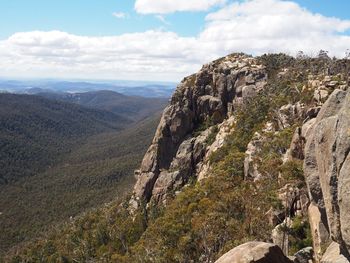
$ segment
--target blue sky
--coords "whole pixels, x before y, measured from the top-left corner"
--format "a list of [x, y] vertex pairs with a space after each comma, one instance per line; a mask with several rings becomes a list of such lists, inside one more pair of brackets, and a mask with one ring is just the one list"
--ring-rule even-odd
[[268, 52], [284, 52], [292, 54], [301, 49], [312, 55], [320, 48], [329, 50], [332, 55], [342, 56], [350, 45], [350, 0], [297, 0], [293, 1], [275, 0], [57, 0], [0, 0], [0, 64], [2, 77], [34, 77], [81, 78], [88, 75], [94, 78], [176, 81], [196, 70], [204, 63], [232, 52], [244, 52], [256, 55]]
[[[73, 34], [93, 36], [114, 35], [125, 33], [142, 32], [150, 29], [163, 28], [176, 32], [182, 36], [193, 36], [198, 34], [204, 26], [205, 17], [208, 11], [196, 12], [177, 12], [174, 14], [166, 14], [165, 18], [168, 24], [163, 23], [153, 15], [144, 15], [136, 13], [134, 8], [135, 0], [55, 0], [51, 1], [45, 0], [0, 0], [0, 8], [1, 12], [0, 21], [0, 39], [4, 39], [17, 32], [39, 30], [47, 31], [52, 30], [58, 30], [68, 32]], [[311, 11], [322, 14], [326, 16], [332, 16], [344, 19], [350, 19], [350, 0], [298, 0], [297, 3]], [[127, 19], [118, 19], [112, 15], [115, 12], [122, 12], [131, 16]], [[214, 6], [210, 11], [215, 10]]]
[[[0, 38], [4, 39], [17, 32], [39, 30], [60, 30], [74, 34], [94, 36], [113, 35], [125, 33], [142, 32], [150, 29], [161, 28], [165, 27], [184, 36], [189, 36], [198, 34], [204, 23], [206, 12], [182, 12], [167, 15], [166, 18], [170, 25], [162, 22], [154, 15], [144, 15], [136, 13], [134, 9], [135, 0], [55, 0], [51, 1], [47, 0], [0, 0], [0, 8], [1, 12], [0, 21], [1, 28], [0, 33]], [[122, 12], [130, 16], [126, 19], [118, 19], [112, 15], [115, 12]]]

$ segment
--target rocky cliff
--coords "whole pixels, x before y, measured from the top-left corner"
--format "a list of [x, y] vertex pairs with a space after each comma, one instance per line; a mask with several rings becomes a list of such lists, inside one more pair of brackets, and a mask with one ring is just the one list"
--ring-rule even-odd
[[350, 161], [349, 157], [350, 145], [350, 93], [344, 90], [336, 89], [324, 104], [321, 109], [317, 117], [304, 126], [306, 137], [305, 156], [304, 169], [311, 202], [309, 209], [311, 226], [314, 234], [315, 244], [318, 246], [316, 251], [321, 255], [323, 246], [327, 245], [327, 240], [333, 240], [339, 245], [341, 250], [348, 256], [350, 245], [350, 198], [349, 193], [350, 181]]
[[[237, 107], [253, 96], [263, 88], [266, 82], [267, 74], [264, 67], [255, 59], [249, 56], [241, 54], [234, 54], [205, 65], [198, 73], [184, 79], [177, 88], [172, 98], [169, 106], [165, 109], [153, 141], [143, 160], [140, 170], [136, 171], [137, 181], [133, 192], [138, 200], [143, 199], [148, 202], [151, 198], [156, 201], [165, 200], [166, 194], [170, 191], [180, 189], [192, 177], [203, 177], [207, 168], [207, 156], [222, 145], [226, 134], [228, 134], [233, 120], [229, 118]], [[216, 141], [214, 145], [208, 142], [209, 136], [215, 136], [212, 141]], [[212, 127], [219, 123], [219, 127]]]
[[[343, 260], [349, 257], [350, 241], [350, 197], [350, 160], [348, 156], [350, 149], [350, 96], [347, 91], [349, 78], [349, 61], [337, 61], [333, 64], [328, 61], [315, 61], [303, 66], [296, 65], [294, 59], [292, 67], [287, 63], [283, 66], [268, 64], [260, 58], [255, 58], [242, 54], [233, 54], [203, 66], [199, 72], [184, 79], [178, 87], [162, 117], [152, 144], [144, 157], [140, 170], [136, 171], [137, 182], [134, 188], [134, 201], [165, 202], [168, 194], [180, 191], [192, 177], [199, 181], [208, 176], [211, 168], [210, 155], [224, 145], [227, 137], [233, 132], [236, 120], [236, 110], [266, 89], [280, 85], [294, 86], [295, 91], [309, 96], [308, 100], [299, 99], [288, 103], [272, 111], [263, 126], [254, 135], [246, 148], [244, 166], [244, 180], [258, 181], [268, 176], [268, 172], [262, 170], [264, 159], [262, 155], [263, 148], [271, 136], [277, 136], [290, 128], [295, 130], [289, 148], [280, 149], [280, 161], [287, 165], [295, 161], [304, 161], [304, 176], [307, 188], [295, 182], [282, 184], [277, 192], [284, 209], [271, 209], [268, 213], [273, 230], [270, 239], [288, 255], [290, 242], [284, 228], [291, 228], [298, 216], [310, 223], [314, 252], [313, 258], [317, 262], [339, 262], [326, 260], [333, 257]], [[218, 262], [237, 262], [224, 259]], [[279, 171], [279, 181], [283, 177]]]

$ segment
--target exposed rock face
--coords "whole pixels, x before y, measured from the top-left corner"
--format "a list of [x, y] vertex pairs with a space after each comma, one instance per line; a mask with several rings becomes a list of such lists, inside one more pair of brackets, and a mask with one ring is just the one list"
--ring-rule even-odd
[[[268, 134], [276, 134], [304, 121], [302, 126], [296, 129], [289, 149], [280, 150], [284, 162], [304, 160], [304, 170], [307, 187], [293, 184], [287, 184], [277, 193], [285, 211], [271, 208], [268, 214], [273, 231], [272, 236], [275, 245], [258, 242], [251, 242], [233, 249], [217, 261], [218, 263], [233, 262], [290, 262], [282, 253], [288, 254], [290, 242], [282, 230], [292, 226], [294, 217], [301, 216], [306, 223], [308, 217], [312, 233], [314, 258], [315, 262], [332, 262], [349, 257], [350, 247], [350, 161], [350, 93], [346, 92], [348, 85], [343, 76], [325, 76], [321, 74], [316, 76], [310, 75], [302, 90], [313, 96], [312, 102], [294, 102], [274, 109], [273, 118], [264, 123], [264, 129], [257, 131], [247, 147], [244, 168], [245, 179], [257, 181], [263, 176], [259, 171], [258, 165], [262, 162], [260, 155], [262, 147], [268, 138]], [[176, 191], [188, 183], [190, 177], [196, 177], [199, 182], [211, 173], [210, 155], [224, 145], [226, 137], [233, 132], [235, 120], [234, 111], [264, 88], [267, 78], [266, 69], [250, 56], [234, 54], [221, 59], [204, 66], [198, 73], [186, 78], [181, 82], [164, 112], [153, 141], [144, 158], [140, 170], [136, 171], [137, 182], [134, 188], [134, 196], [129, 203], [136, 208], [140, 200], [159, 203], [166, 200], [167, 194]], [[309, 260], [304, 254], [295, 257], [295, 263]], [[288, 69], [277, 74], [281, 78], [288, 75]], [[335, 242], [323, 256], [324, 251], [332, 240]], [[279, 179], [283, 182], [282, 174]]]
[[258, 64], [254, 58], [244, 55], [235, 55], [228, 56], [204, 66], [197, 74], [187, 77], [181, 82], [173, 96], [170, 105], [165, 109], [153, 141], [143, 160], [140, 170], [136, 172], [137, 182], [134, 188], [135, 199], [143, 199], [147, 202], [152, 198], [156, 201], [164, 200], [167, 192], [171, 190], [184, 185], [190, 177], [199, 173], [198, 168], [205, 169], [201, 163], [205, 157], [209, 146], [204, 143], [210, 135], [210, 130], [202, 132], [199, 136], [195, 136], [196, 131], [201, 127], [207, 128], [218, 123], [229, 117], [236, 107], [255, 94], [264, 87], [267, 76], [264, 67]]
[[263, 138], [260, 134], [256, 132], [251, 140], [248, 145], [247, 148], [246, 153], [245, 151], [246, 157], [244, 163], [244, 174], [246, 179], [250, 178], [256, 180], [258, 180], [261, 176], [261, 175], [258, 170], [257, 164], [254, 161], [254, 159], [261, 149], [262, 141], [263, 143]]
[[279, 110], [278, 113], [278, 118], [277, 122], [280, 130], [282, 130], [285, 128], [290, 127], [291, 123], [293, 123], [295, 119], [297, 119], [303, 116], [304, 107], [305, 106], [300, 103], [299, 102], [294, 105], [290, 104], [282, 106]]
[[327, 249], [321, 260], [321, 263], [349, 263], [349, 261], [341, 252], [339, 244], [332, 242], [330, 246]]
[[277, 245], [269, 243], [259, 242], [248, 242], [233, 249], [228, 252], [218, 259], [215, 263], [291, 263], [292, 261], [285, 257], [282, 251]]
[[313, 235], [315, 240], [314, 244], [320, 243], [319, 247], [314, 248], [316, 253], [320, 250], [321, 246], [327, 241], [325, 231], [329, 231], [331, 238], [339, 244], [340, 244], [341, 250], [347, 253], [350, 251], [350, 200], [349, 196], [350, 190], [350, 158], [349, 154], [350, 148], [350, 93], [342, 90], [335, 90], [322, 107], [317, 117], [313, 122], [306, 135], [305, 157], [304, 170], [312, 205], [309, 209], [310, 219]]
[[333, 80], [331, 76], [325, 76], [321, 78], [319, 77], [315, 79], [312, 77], [309, 81], [309, 85], [313, 87], [315, 89], [314, 92], [314, 99], [320, 104], [321, 104], [326, 101], [326, 100], [333, 90], [337, 88], [342, 90], [346, 90], [347, 88], [347, 82], [343, 80], [339, 80], [341, 76], [333, 76]]
[[[198, 162], [196, 166], [196, 170], [197, 180], [200, 181], [207, 177], [211, 168], [210, 159], [211, 154], [215, 152], [223, 146], [228, 135], [231, 134], [235, 120], [233, 116], [232, 116], [227, 119], [225, 119], [222, 123], [218, 125], [217, 129], [218, 131], [212, 144], [207, 146], [205, 150], [205, 154], [203, 158], [199, 159], [197, 159]], [[200, 141], [200, 137], [197, 137], [196, 142], [198, 145], [202, 145], [202, 148], [205, 141], [201, 140]], [[212, 133], [213, 133], [214, 126], [210, 128]], [[206, 136], [205, 139], [207, 138]]]
[[290, 219], [291, 218], [286, 218], [283, 222], [279, 224], [273, 229], [271, 234], [272, 242], [280, 247], [284, 254], [287, 255], [289, 254], [289, 238], [285, 231], [282, 230], [286, 228], [286, 227], [290, 227], [292, 223]]

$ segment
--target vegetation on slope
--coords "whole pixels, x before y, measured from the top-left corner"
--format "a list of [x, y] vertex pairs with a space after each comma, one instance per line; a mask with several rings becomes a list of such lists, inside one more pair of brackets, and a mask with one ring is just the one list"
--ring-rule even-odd
[[[268, 134], [259, 156], [262, 161], [259, 165], [264, 178], [257, 181], [244, 180], [243, 162], [247, 145], [256, 131], [261, 131], [267, 121], [275, 123], [278, 118], [277, 111], [282, 105], [301, 101], [312, 107], [313, 102], [310, 90], [301, 88], [307, 84], [307, 75], [323, 72], [326, 68], [338, 72], [345, 72], [350, 67], [340, 61], [317, 59], [296, 59], [283, 55], [269, 55], [259, 58], [267, 67], [271, 79], [266, 88], [240, 110], [236, 114], [235, 130], [227, 140], [225, 145], [211, 156], [212, 169], [209, 177], [200, 182], [193, 182], [185, 187], [180, 194], [174, 194], [166, 207], [150, 204], [146, 207], [141, 207], [134, 214], [130, 214], [129, 203], [113, 204], [82, 216], [59, 230], [55, 230], [44, 239], [25, 247], [12, 257], [12, 262], [85, 262], [89, 261], [102, 262], [211, 262], [233, 247], [249, 240], [270, 240], [271, 228], [266, 215], [271, 207], [283, 208], [276, 191], [288, 183], [304, 186], [300, 162], [296, 161], [283, 164], [281, 158], [289, 146], [294, 127], [275, 133]], [[295, 221], [287, 230], [291, 236], [291, 247], [296, 250], [302, 246], [310, 245], [310, 238], [307, 221], [302, 218]], [[284, 67], [291, 69], [282, 79], [277, 74]], [[298, 125], [300, 120], [296, 120], [295, 125]]]
[[23, 178], [14, 183], [1, 186], [0, 197], [0, 204], [1, 210], [0, 223], [2, 231], [0, 233], [0, 250], [4, 251], [15, 244], [28, 240], [34, 237], [52, 224], [56, 224], [75, 216], [88, 209], [98, 206], [115, 199], [116, 197], [120, 198], [130, 191], [134, 182], [133, 172], [139, 164], [151, 141], [154, 131], [159, 120], [159, 115], [148, 119], [122, 132], [109, 132], [89, 137], [82, 145], [76, 147], [59, 162], [43, 172], [29, 177]]
[[32, 175], [44, 170], [48, 166], [53, 165], [61, 154], [68, 153], [73, 146], [79, 144], [85, 137], [103, 132], [120, 130], [131, 122], [124, 118], [110, 112], [85, 108], [77, 105], [61, 102], [49, 100], [35, 96], [4, 94], [0, 94], [0, 164], [1, 168], [0, 173], [0, 185], [14, 182], [18, 179]]
[[146, 108], [143, 116], [152, 116], [134, 124], [129, 120], [114, 113], [97, 109], [87, 108], [74, 104], [51, 100], [36, 96], [5, 94], [0, 94], [0, 166], [0, 255], [14, 245], [29, 240], [48, 228], [52, 224], [56, 224], [75, 216], [86, 210], [100, 205], [122, 196], [131, 189], [134, 182], [133, 172], [139, 164], [150, 143], [159, 120], [160, 113], [148, 112]]
[[127, 96], [116, 92], [105, 90], [98, 91], [81, 93], [38, 93], [38, 95], [48, 98], [78, 104], [87, 107], [97, 109], [104, 110], [115, 113], [127, 119], [134, 121], [139, 121], [160, 111], [168, 104], [168, 100], [164, 98], [149, 98], [134, 96]]

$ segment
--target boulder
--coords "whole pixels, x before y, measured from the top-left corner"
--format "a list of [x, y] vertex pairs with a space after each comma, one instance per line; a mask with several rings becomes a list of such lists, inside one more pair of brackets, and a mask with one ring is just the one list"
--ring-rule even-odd
[[295, 263], [312, 263], [313, 255], [313, 248], [311, 247], [307, 247], [300, 250], [296, 253], [294, 255], [295, 259], [294, 260]]
[[280, 247], [282, 251], [285, 255], [288, 255], [289, 251], [289, 237], [285, 231], [283, 230], [287, 228], [285, 227], [289, 227], [291, 226], [291, 222], [290, 218], [286, 218], [283, 223], [282, 223], [278, 225], [273, 229], [271, 234], [272, 242]]
[[349, 261], [342, 253], [339, 244], [335, 242], [332, 242], [324, 254], [320, 262], [323, 263], [349, 263]]
[[314, 99], [319, 102], [321, 102], [327, 99], [327, 98], [329, 94], [328, 90], [324, 87], [325, 88], [322, 88], [315, 90], [314, 95]]
[[[308, 210], [308, 215], [310, 226], [311, 233], [313, 241], [314, 254], [314, 258], [318, 263], [320, 259], [321, 259], [324, 245], [328, 243], [329, 241], [329, 234], [328, 225], [326, 224], [327, 220], [325, 217], [325, 211], [320, 212], [320, 207], [318, 206], [313, 202], [310, 203]], [[323, 216], [324, 218], [321, 217]]]
[[[328, 230], [332, 239], [340, 244], [341, 248], [348, 252], [350, 251], [350, 200], [349, 196], [350, 190], [350, 158], [349, 154], [350, 150], [350, 93], [340, 90], [335, 90], [322, 107], [314, 123], [306, 136], [305, 154], [304, 171], [309, 193], [313, 206], [318, 206], [312, 208], [315, 228], [314, 226], [313, 232], [321, 223]], [[314, 249], [316, 253], [324, 243], [320, 238], [316, 238], [314, 244], [321, 242], [320, 247]]]
[[282, 130], [290, 126], [294, 121], [294, 120], [299, 118], [303, 116], [304, 114], [304, 109], [302, 104], [298, 102], [299, 103], [293, 104], [295, 105], [289, 104], [285, 105], [281, 107], [278, 111], [278, 120], [277, 118], [279, 130]]
[[261, 177], [261, 175], [258, 170], [258, 167], [254, 159], [257, 158], [258, 153], [261, 151], [262, 144], [264, 139], [260, 134], [256, 132], [251, 140], [248, 145], [245, 154], [246, 156], [244, 162], [244, 175], [246, 179], [250, 179], [257, 180]]
[[231, 250], [218, 259], [215, 263], [292, 263], [292, 261], [287, 258], [283, 253], [281, 249], [277, 245], [270, 243], [260, 242], [252, 241], [254, 242], [249, 242], [239, 246]]

